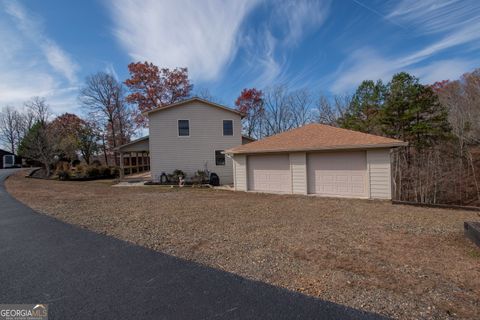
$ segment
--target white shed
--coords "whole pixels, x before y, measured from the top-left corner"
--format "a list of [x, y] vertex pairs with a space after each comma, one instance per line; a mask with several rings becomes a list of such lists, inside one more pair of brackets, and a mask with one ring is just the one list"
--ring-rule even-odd
[[311, 124], [251, 143], [233, 148], [225, 151], [233, 157], [234, 182], [235, 190], [293, 194], [315, 194], [320, 196], [375, 199], [391, 199], [391, 179], [390, 152], [391, 148], [407, 145], [399, 140], [318, 124]]

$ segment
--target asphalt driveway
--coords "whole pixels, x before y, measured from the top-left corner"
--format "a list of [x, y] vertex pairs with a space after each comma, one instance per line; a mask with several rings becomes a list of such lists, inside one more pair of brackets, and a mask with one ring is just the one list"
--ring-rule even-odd
[[13, 170], [0, 170], [0, 304], [12, 303], [45, 303], [49, 305], [49, 319], [272, 319], [384, 319], [380, 316], [364, 312], [306, 296], [167, 255], [77, 227], [37, 213], [14, 199], [5, 190], [3, 181]]

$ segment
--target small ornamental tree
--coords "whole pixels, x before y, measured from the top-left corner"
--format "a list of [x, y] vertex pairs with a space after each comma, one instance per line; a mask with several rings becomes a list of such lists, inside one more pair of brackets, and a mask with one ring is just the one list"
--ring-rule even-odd
[[63, 159], [71, 161], [77, 158], [77, 150], [79, 149], [78, 140], [78, 133], [80, 129], [84, 124], [84, 121], [75, 114], [66, 113], [61, 115], [56, 118], [49, 124], [49, 128], [52, 132], [57, 138], [57, 148], [59, 152], [58, 156]]
[[248, 89], [243, 89], [240, 95], [235, 102], [236, 108], [245, 115], [243, 122], [243, 130], [246, 135], [250, 137], [260, 138], [261, 134], [261, 122], [265, 112], [264, 107], [263, 96], [263, 92], [254, 88]]
[[100, 136], [99, 131], [92, 122], [84, 121], [78, 129], [77, 134], [78, 149], [87, 165], [90, 165], [91, 159], [92, 157], [99, 149], [98, 141], [100, 140]]
[[18, 151], [19, 155], [25, 158], [37, 160], [42, 163], [45, 168], [47, 177], [50, 176], [51, 166], [57, 161], [58, 149], [58, 136], [55, 135], [49, 124], [40, 121], [35, 123], [25, 136], [21, 142]]
[[126, 98], [127, 102], [134, 103], [138, 106], [137, 113], [135, 119], [139, 125], [146, 127], [146, 120], [142, 113], [163, 106], [179, 101], [189, 96], [193, 86], [189, 81], [187, 68], [176, 68], [172, 70], [167, 68], [160, 68], [153, 64], [148, 62], [136, 62], [128, 65], [130, 76], [125, 82], [131, 93]]

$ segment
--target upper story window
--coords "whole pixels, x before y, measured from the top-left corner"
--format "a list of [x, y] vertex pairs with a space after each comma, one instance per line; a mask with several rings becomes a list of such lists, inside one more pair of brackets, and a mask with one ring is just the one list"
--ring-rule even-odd
[[178, 136], [190, 136], [189, 125], [189, 120], [178, 120]]
[[226, 136], [233, 136], [233, 120], [223, 120], [223, 135]]

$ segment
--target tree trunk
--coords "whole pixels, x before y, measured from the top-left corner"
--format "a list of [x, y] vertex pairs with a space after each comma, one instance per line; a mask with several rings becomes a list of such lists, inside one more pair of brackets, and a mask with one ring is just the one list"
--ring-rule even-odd
[[106, 167], [107, 166], [109, 165], [108, 160], [108, 158], [106, 144], [105, 138], [106, 137], [102, 136], [102, 147], [104, 155]]

